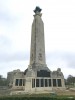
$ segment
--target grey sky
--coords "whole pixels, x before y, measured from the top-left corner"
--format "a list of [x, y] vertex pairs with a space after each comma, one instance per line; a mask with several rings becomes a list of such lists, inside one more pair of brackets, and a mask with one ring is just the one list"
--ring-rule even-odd
[[45, 0], [47, 1], [42, 0], [38, 1], [39, 0], [0, 0], [0, 74], [1, 74], [6, 77], [8, 71], [11, 71], [15, 69], [19, 69], [19, 68], [23, 71], [26, 69], [29, 64], [30, 49], [31, 31], [31, 26], [33, 19], [34, 12], [32, 11], [34, 10], [36, 6], [40, 6], [42, 9], [42, 18], [44, 23], [45, 37], [46, 56], [46, 59], [47, 65], [50, 69], [51, 70], [55, 70], [59, 67], [60, 67], [66, 78], [69, 74], [75, 75], [75, 71], [74, 73], [75, 67], [75, 0]]

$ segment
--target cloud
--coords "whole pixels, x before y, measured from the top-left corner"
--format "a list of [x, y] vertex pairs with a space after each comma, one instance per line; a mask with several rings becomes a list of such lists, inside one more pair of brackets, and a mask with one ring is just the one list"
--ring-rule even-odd
[[69, 53], [65, 55], [64, 60], [69, 64], [67, 66], [71, 68], [75, 69], [75, 53]]
[[26, 54], [22, 52], [19, 52], [15, 53], [0, 53], [0, 62], [5, 62], [3, 63], [7, 62], [20, 61], [29, 60], [29, 56], [26, 52]]
[[[64, 0], [62, 2], [59, 0], [56, 3], [56, 0], [52, 1], [47, 0], [47, 1], [40, 0], [40, 2], [37, 1], [39, 0], [26, 0], [0, 0], [0, 69], [1, 67], [0, 71], [1, 73], [5, 73], [9, 71], [10, 69], [12, 70], [16, 68], [21, 68], [21, 62], [22, 63], [23, 63], [23, 66], [27, 66], [28, 64], [27, 65], [26, 61], [29, 61], [30, 42], [31, 30], [31, 25], [33, 17], [32, 14], [35, 7], [36, 6], [40, 6], [43, 10], [42, 9], [43, 14], [42, 18], [44, 19], [45, 27], [45, 35], [46, 45], [47, 55], [46, 59], [48, 67], [52, 70], [54, 70], [58, 67], [62, 68], [62, 69], [66, 74], [66, 69], [70, 71], [71, 68], [74, 69], [75, 63], [74, 61], [75, 57], [75, 40], [74, 36], [75, 32], [75, 10], [75, 4], [74, 0], [72, 1], [74, 2], [68, 2]], [[6, 70], [5, 71], [5, 72], [2, 71]], [[12, 69], [11, 67], [12, 65]], [[16, 66], [18, 67], [15, 67]], [[22, 68], [24, 69], [23, 67]]]
[[[10, 35], [13, 30], [15, 30], [15, 28], [18, 28], [16, 27], [19, 23], [22, 18], [22, 17], [20, 12], [19, 13], [17, 8], [17, 12], [15, 8], [14, 11], [11, 9], [14, 8], [14, 5], [13, 4], [15, 3], [11, 0], [12, 2], [10, 2], [10, 0], [3, 0], [2, 1], [0, 0], [0, 28], [2, 29], [0, 30], [0, 34], [7, 34], [10, 31]], [[4, 31], [4, 30], [6, 30]], [[12, 7], [13, 6], [13, 7]], [[15, 11], [16, 11], [16, 12]], [[15, 13], [14, 12], [15, 12]], [[1, 33], [2, 32], [2, 33]]]
[[68, 75], [72, 75], [75, 76], [75, 71], [74, 73], [75, 69], [75, 53], [69, 52], [61, 52], [57, 51], [55, 52], [47, 52], [46, 57], [47, 66], [48, 66], [51, 71], [57, 70], [57, 68], [61, 68], [61, 70], [63, 73], [65, 78], [69, 77], [68, 76]]
[[[61, 68], [61, 70], [66, 78], [69, 74], [74, 75], [75, 75], [74, 73], [75, 67], [73, 65], [75, 64], [73, 61], [73, 63], [71, 62], [75, 59], [75, 55], [73, 54], [72, 56], [71, 53], [61, 52], [51, 52], [53, 53], [48, 53], [46, 58], [47, 64], [47, 65], [51, 71], [56, 70], [58, 69], [56, 68]], [[28, 64], [29, 60], [29, 52], [25, 53], [27, 52], [14, 52], [16, 53], [8, 54], [3, 54], [1, 55], [0, 53], [0, 70], [1, 68], [0, 73], [4, 72], [5, 73], [4, 75], [6, 78], [6, 73], [10, 71], [12, 71], [16, 69], [21, 69], [23, 71], [27, 68], [29, 63]]]
[[11, 45], [11, 41], [8, 37], [4, 36], [1, 35], [0, 38], [0, 47], [3, 46], [10, 46]]
[[12, 42], [8, 37], [1, 35], [0, 36], [0, 54], [7, 53], [11, 51], [12, 47]]
[[9, 9], [7, 7], [7, 3], [4, 3], [0, 1], [0, 21], [4, 21], [3, 20], [8, 22], [9, 21], [13, 18], [14, 18], [11, 14]]
[[71, 68], [75, 69], [75, 53], [67, 52], [50, 52], [52, 53], [48, 53], [46, 59], [47, 57], [47, 61], [48, 60], [50, 65], [59, 66], [57, 67], [61, 67], [64, 68], [62, 67], [66, 68], [64, 67]]
[[5, 62], [3, 63], [7, 62], [18, 61], [28, 60], [29, 55], [28, 54], [28, 53], [21, 51], [17, 50], [19, 51], [14, 51], [13, 47], [12, 42], [8, 37], [1, 35], [0, 38], [0, 62]]
[[10, 19], [9, 13], [8, 15], [7, 12], [1, 12], [0, 10], [0, 20], [2, 20], [9, 21]]
[[29, 61], [27, 60], [23, 61], [17, 61], [5, 62], [0, 62], [0, 75], [4, 75], [2, 76], [7, 77], [7, 73], [14, 70], [19, 69], [22, 71], [23, 71], [28, 67], [29, 63]]

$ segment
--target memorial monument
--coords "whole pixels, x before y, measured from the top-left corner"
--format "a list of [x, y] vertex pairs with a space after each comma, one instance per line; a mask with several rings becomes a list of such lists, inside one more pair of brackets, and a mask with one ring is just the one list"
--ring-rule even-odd
[[8, 72], [8, 74], [7, 78], [9, 82], [9, 88], [10, 86], [13, 90], [18, 91], [24, 91], [26, 93], [36, 93], [49, 92], [53, 90], [54, 89], [64, 89], [65, 87], [64, 78], [63, 73], [62, 73], [60, 68], [57, 69], [57, 71], [53, 71], [53, 72], [47, 67], [45, 55], [45, 48], [44, 33], [44, 24], [41, 17], [42, 16], [41, 11], [42, 10], [38, 7], [36, 7], [34, 11], [35, 15], [34, 14], [34, 19], [32, 25], [31, 38], [31, 42], [30, 57], [30, 62], [28, 68], [23, 72], [22, 72], [18, 69], [19, 70], [15, 70], [11, 72]]

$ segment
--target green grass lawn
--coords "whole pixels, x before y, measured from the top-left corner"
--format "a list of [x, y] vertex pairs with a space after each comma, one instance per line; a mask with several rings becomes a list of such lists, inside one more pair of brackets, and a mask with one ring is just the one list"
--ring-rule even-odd
[[60, 95], [46, 94], [26, 94], [24, 95], [17, 95], [9, 96], [11, 95], [6, 96], [2, 96], [1, 95], [0, 100], [75, 100], [75, 96], [69, 95], [64, 96], [66, 95]]

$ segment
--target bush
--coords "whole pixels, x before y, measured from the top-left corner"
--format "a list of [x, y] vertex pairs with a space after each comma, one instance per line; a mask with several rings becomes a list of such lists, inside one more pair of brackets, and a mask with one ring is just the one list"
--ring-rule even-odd
[[0, 100], [75, 100], [75, 98], [71, 98], [65, 97], [64, 98], [58, 97], [0, 97]]

